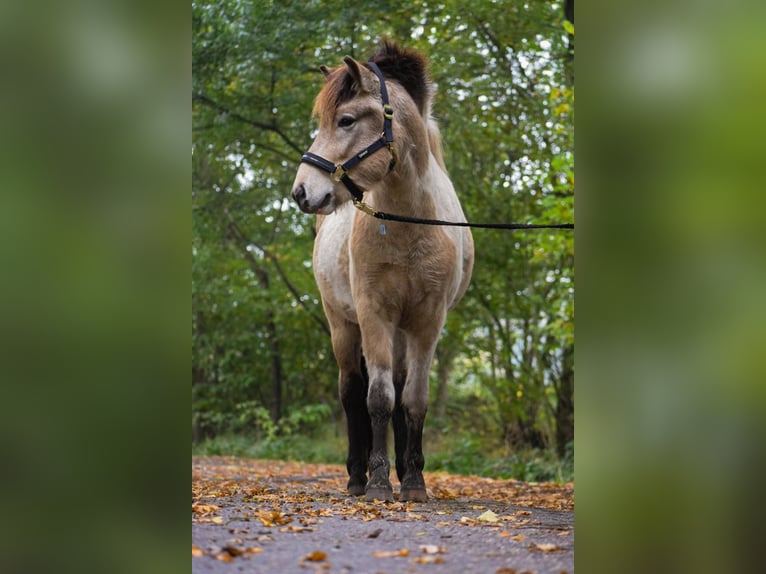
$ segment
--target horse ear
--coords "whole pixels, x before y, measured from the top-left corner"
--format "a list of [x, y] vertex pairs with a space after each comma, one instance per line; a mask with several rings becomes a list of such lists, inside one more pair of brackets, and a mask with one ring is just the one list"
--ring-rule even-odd
[[347, 67], [352, 78], [359, 89], [364, 92], [371, 93], [375, 92], [376, 86], [375, 80], [373, 77], [372, 73], [362, 66], [350, 56], [345, 56], [343, 60]]
[[330, 75], [331, 75], [331, 71], [328, 67], [324, 65], [320, 65], [319, 69], [323, 74], [326, 80], [329, 79]]

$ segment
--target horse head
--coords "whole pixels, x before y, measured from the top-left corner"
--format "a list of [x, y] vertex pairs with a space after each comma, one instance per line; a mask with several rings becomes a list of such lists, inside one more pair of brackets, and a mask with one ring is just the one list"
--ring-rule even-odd
[[[303, 212], [329, 215], [339, 206], [353, 199], [361, 201], [362, 194], [386, 178], [396, 166], [398, 157], [405, 152], [414, 159], [426, 160], [428, 146], [424, 115], [428, 114], [427, 98], [430, 94], [424, 63], [419, 57], [385, 43], [383, 48], [367, 63], [361, 63], [348, 56], [344, 57], [344, 64], [335, 68], [320, 67], [326, 82], [316, 99], [313, 114], [319, 121], [318, 133], [308, 152], [303, 156], [293, 187], [292, 196]], [[397, 77], [397, 71], [408, 75]], [[381, 69], [386, 72], [386, 80]]]

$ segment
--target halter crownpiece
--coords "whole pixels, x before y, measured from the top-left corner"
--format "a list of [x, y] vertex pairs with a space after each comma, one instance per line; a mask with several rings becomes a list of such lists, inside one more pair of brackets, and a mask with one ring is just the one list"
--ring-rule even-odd
[[353, 197], [357, 206], [362, 203], [364, 191], [358, 187], [348, 175], [349, 170], [366, 158], [383, 147], [387, 147], [391, 155], [391, 159], [388, 168], [387, 173], [391, 171], [396, 164], [397, 156], [393, 144], [393, 137], [392, 122], [394, 110], [389, 101], [388, 93], [383, 75], [378, 66], [373, 62], [369, 60], [368, 65], [378, 78], [380, 83], [381, 97], [384, 115], [384, 122], [383, 131], [380, 138], [342, 164], [336, 164], [316, 154], [309, 152], [304, 153], [301, 158], [301, 163], [307, 163], [328, 173], [337, 181], [343, 183]]

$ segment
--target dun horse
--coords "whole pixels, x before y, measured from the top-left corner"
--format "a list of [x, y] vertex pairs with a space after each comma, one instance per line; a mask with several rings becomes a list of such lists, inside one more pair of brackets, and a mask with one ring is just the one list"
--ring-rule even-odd
[[314, 271], [331, 331], [333, 351], [339, 367], [339, 393], [347, 418], [349, 444], [347, 462], [349, 494], [392, 502], [393, 496], [387, 445], [388, 421], [393, 421], [397, 476], [401, 485], [399, 501], [427, 501], [423, 470], [422, 432], [428, 404], [429, 372], [447, 311], [458, 302], [468, 288], [473, 266], [473, 241], [468, 229], [380, 221], [354, 206], [410, 216], [465, 221], [464, 214], [444, 165], [438, 128], [431, 116], [432, 87], [423, 55], [385, 41], [366, 64], [345, 56], [343, 65], [335, 68], [320, 67], [327, 81], [317, 97], [313, 111], [319, 122], [319, 131], [309, 151], [302, 158], [291, 194], [303, 212], [319, 215], [313, 255]]

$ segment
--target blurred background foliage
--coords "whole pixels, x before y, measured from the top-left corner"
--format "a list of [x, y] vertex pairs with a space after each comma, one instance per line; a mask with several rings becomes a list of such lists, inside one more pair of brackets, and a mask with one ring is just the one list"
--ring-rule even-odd
[[[311, 267], [314, 218], [301, 213], [288, 198], [299, 157], [312, 141], [311, 107], [322, 82], [319, 64], [334, 66], [347, 54], [364, 60], [383, 36], [426, 53], [437, 90], [433, 111], [441, 127], [448, 168], [469, 220], [503, 222], [571, 222], [574, 218], [574, 49], [573, 2], [472, 2], [468, 11], [462, 2], [388, 1], [373, 4], [319, 1], [296, 3], [225, 0], [192, 3], [192, 433], [194, 451], [344, 461], [344, 417], [337, 396], [337, 370]], [[463, 302], [450, 315], [435, 360], [427, 434], [427, 468], [539, 479], [572, 479], [574, 426], [574, 239], [572, 231], [478, 231], [474, 232], [477, 256], [472, 284]]]

